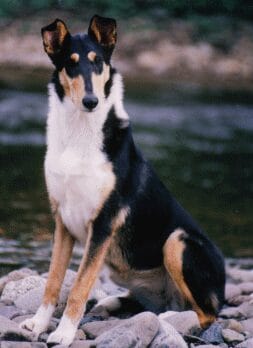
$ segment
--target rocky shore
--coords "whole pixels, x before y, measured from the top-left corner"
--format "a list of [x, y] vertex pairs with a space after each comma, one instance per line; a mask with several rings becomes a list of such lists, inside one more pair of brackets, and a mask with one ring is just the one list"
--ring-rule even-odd
[[[227, 262], [226, 302], [216, 322], [206, 330], [201, 330], [196, 313], [192, 311], [178, 312], [170, 311], [157, 315], [147, 311], [136, 315], [127, 314], [111, 317], [103, 308], [98, 306], [90, 310], [82, 320], [71, 348], [86, 348], [90, 347], [107, 348], [129, 348], [138, 347], [163, 348], [167, 347], [172, 348], [205, 348], [220, 347], [253, 348], [253, 270], [246, 267], [242, 264]], [[59, 302], [47, 332], [42, 334], [36, 339], [31, 332], [19, 328], [19, 323], [25, 319], [33, 315], [40, 304], [46, 281], [47, 273], [39, 275], [36, 271], [27, 268], [23, 268], [12, 272], [0, 278], [0, 348], [47, 348], [46, 341], [49, 333], [56, 329], [66, 303], [67, 297], [75, 276], [75, 272], [71, 270], [67, 271], [61, 292]], [[98, 279], [90, 297], [100, 299], [110, 295], [119, 294], [125, 290], [118, 287], [109, 279], [108, 270], [104, 269]], [[56, 348], [63, 348], [63, 345], [57, 345]]]

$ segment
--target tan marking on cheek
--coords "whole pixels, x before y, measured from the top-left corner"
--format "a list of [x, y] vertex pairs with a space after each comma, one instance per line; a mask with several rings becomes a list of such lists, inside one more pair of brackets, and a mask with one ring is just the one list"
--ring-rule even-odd
[[180, 237], [185, 233], [182, 229], [178, 229], [170, 235], [165, 244], [163, 249], [164, 257], [164, 264], [171, 277], [175, 283], [178, 289], [186, 300], [191, 303], [192, 307], [196, 312], [199, 318], [200, 324], [203, 328], [209, 325], [215, 320], [215, 317], [216, 316], [204, 313], [202, 309], [198, 306], [189, 288], [185, 282], [183, 274], [183, 254], [185, 247], [184, 241], [180, 240]]
[[87, 56], [90, 61], [93, 62], [94, 62], [94, 61], [96, 57], [96, 53], [94, 51], [90, 51]]
[[73, 60], [75, 63], [79, 62], [80, 58], [79, 54], [77, 53], [72, 53], [70, 57], [72, 61]]
[[60, 83], [61, 83], [64, 89], [66, 96], [70, 97], [74, 104], [81, 105], [83, 97], [84, 97], [85, 93], [85, 88], [83, 78], [80, 76], [73, 78], [73, 79], [68, 76], [66, 72], [65, 67], [59, 74]]

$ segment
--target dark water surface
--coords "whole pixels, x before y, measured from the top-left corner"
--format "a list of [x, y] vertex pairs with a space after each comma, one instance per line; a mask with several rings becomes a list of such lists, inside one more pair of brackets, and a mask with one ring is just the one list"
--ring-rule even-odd
[[[141, 102], [128, 100], [126, 107], [132, 119], [135, 139], [169, 189], [215, 241], [228, 257], [253, 257], [253, 107], [250, 103], [244, 104], [213, 102], [204, 103], [195, 100], [191, 103], [182, 99], [172, 105], [162, 99], [154, 105], [142, 99]], [[47, 106], [46, 94], [25, 93], [3, 90], [0, 93], [0, 274], [24, 265], [37, 268], [42, 271], [47, 269], [50, 252], [50, 242], [53, 225], [49, 209], [43, 175], [43, 160], [45, 152], [45, 125]], [[77, 247], [73, 265], [76, 264], [81, 251]]]

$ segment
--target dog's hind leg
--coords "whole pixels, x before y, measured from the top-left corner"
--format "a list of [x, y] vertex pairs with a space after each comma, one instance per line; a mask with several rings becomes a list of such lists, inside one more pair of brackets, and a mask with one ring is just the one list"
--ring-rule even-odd
[[189, 234], [181, 229], [177, 229], [168, 238], [163, 248], [164, 260], [164, 265], [182, 296], [186, 304], [190, 305], [197, 313], [201, 326], [205, 327], [211, 324], [215, 319], [224, 299], [224, 286], [225, 280], [223, 258], [215, 247], [206, 237], [199, 233]]
[[73, 248], [74, 242], [72, 237], [65, 228], [63, 224], [60, 216], [56, 213], [56, 227], [54, 237], [54, 242], [52, 255], [48, 277], [44, 294], [42, 303], [37, 312], [33, 317], [24, 321], [20, 325], [21, 327], [32, 331], [38, 336], [42, 332], [46, 331], [55, 308], [58, 298], [61, 287], [65, 274], [67, 267], [69, 263]]
[[124, 294], [119, 296], [110, 296], [106, 297], [98, 302], [95, 307], [97, 308], [97, 307], [101, 306], [109, 313], [115, 315], [133, 314], [137, 314], [145, 310], [144, 308], [138, 300], [134, 298], [130, 291], [129, 291]]

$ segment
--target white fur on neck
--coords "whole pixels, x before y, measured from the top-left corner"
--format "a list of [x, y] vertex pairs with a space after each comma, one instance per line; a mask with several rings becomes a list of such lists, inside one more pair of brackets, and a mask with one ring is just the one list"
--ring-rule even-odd
[[113, 81], [110, 94], [108, 98], [100, 101], [100, 104], [96, 111], [89, 113], [77, 109], [70, 99], [66, 97], [61, 101], [56, 93], [53, 85], [49, 85], [49, 109], [47, 125], [47, 150], [45, 162], [45, 168], [46, 180], [50, 198], [53, 198], [58, 204], [58, 209], [65, 225], [73, 236], [81, 242], [84, 243], [86, 239], [86, 230], [89, 223], [95, 216], [106, 194], [114, 187], [115, 181], [115, 177], [110, 164], [105, 154], [102, 150], [103, 144], [103, 126], [106, 120], [109, 110], [114, 106], [117, 117], [124, 120], [128, 120], [128, 116], [124, 109], [122, 100], [123, 90], [121, 76], [118, 74], [114, 74]]

